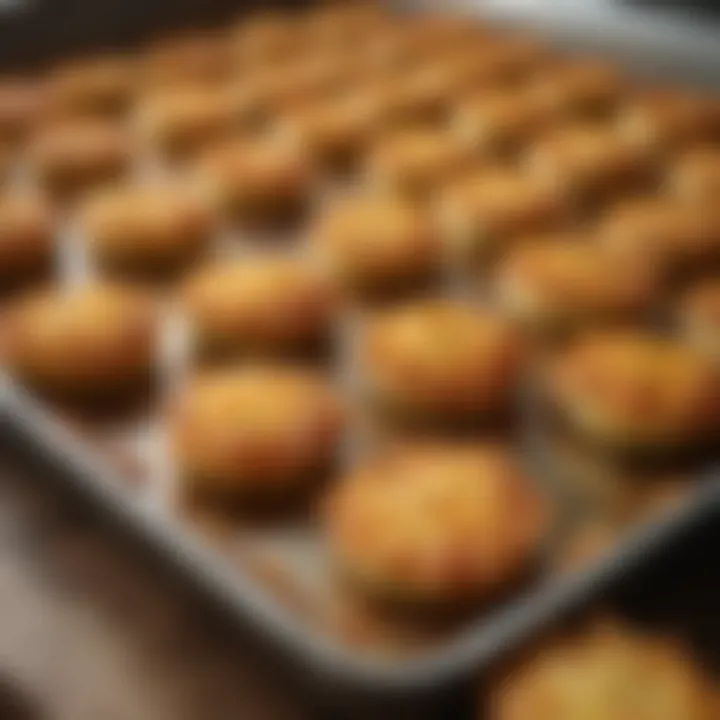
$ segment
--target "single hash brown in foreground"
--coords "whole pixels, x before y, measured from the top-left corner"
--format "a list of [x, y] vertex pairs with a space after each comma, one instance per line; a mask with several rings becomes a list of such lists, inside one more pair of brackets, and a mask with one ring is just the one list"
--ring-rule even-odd
[[53, 267], [55, 250], [54, 243], [55, 229], [51, 210], [39, 195], [15, 190], [8, 190], [0, 193], [0, 295], [24, 288], [35, 281], [50, 277]]
[[191, 186], [181, 183], [128, 184], [112, 188], [91, 197], [81, 210], [81, 222], [88, 245], [88, 252], [96, 268], [106, 274], [130, 280], [158, 279], [175, 276], [185, 270], [206, 252], [210, 244], [215, 223], [209, 203]]
[[177, 399], [177, 405], [169, 418], [172, 455], [183, 486], [191, 492], [243, 499], [267, 499], [280, 502], [316, 483], [332, 469], [337, 459], [344, 419], [341, 403], [324, 379], [313, 373], [288, 367], [247, 365], [203, 373], [192, 377]]
[[201, 268], [189, 278], [183, 293], [183, 304], [190, 324], [194, 354], [204, 358], [224, 358], [248, 355], [291, 356], [310, 354], [329, 346], [335, 311], [334, 292], [328, 280], [312, 265], [299, 259], [271, 255], [217, 263]]
[[547, 387], [550, 401], [571, 428], [602, 447], [621, 450], [661, 452], [698, 447], [717, 441], [720, 430], [720, 368], [700, 353], [673, 341], [640, 331], [606, 331], [588, 335], [561, 351], [550, 365], [547, 376]]
[[369, 320], [360, 340], [360, 372], [371, 400], [393, 418], [410, 422], [451, 423], [478, 420], [505, 420], [511, 412], [521, 375], [522, 351], [520, 339], [510, 323], [495, 314], [448, 300], [426, 300], [390, 309]]
[[539, 546], [549, 518], [542, 498], [508, 451], [500, 447], [480, 445], [433, 444], [394, 448], [357, 466], [328, 493], [323, 516], [329, 547], [341, 573], [367, 597], [385, 602], [427, 606], [450, 606], [490, 600], [528, 573], [539, 556]]
[[617, 720], [714, 720], [720, 716], [720, 695], [712, 682], [692, 660], [689, 650], [678, 641], [639, 633], [614, 620], [593, 623], [589, 627], [535, 648], [535, 653], [498, 680], [490, 699], [490, 711], [481, 715], [489, 720]]
[[511, 250], [498, 267], [496, 284], [499, 303], [503, 311], [530, 331], [541, 334], [579, 330], [584, 327], [608, 324], [641, 322], [660, 295], [661, 286], [656, 270], [639, 259], [620, 259], [608, 249], [577, 233], [573, 235], [552, 235], [526, 239], [517, 247]]
[[371, 298], [387, 295], [399, 295], [425, 287], [438, 279], [442, 267], [443, 255], [440, 237], [434, 227], [432, 217], [421, 208], [403, 198], [380, 194], [362, 193], [331, 201], [310, 227], [309, 236], [319, 260], [328, 270], [339, 286], [362, 298]]
[[145, 295], [121, 286], [105, 284], [91, 284], [68, 289], [53, 289], [29, 295], [13, 307], [6, 325], [4, 341], [6, 362], [12, 373], [39, 392], [61, 400], [88, 402], [114, 400], [146, 389], [156, 370], [156, 341], [158, 318], [155, 306]]

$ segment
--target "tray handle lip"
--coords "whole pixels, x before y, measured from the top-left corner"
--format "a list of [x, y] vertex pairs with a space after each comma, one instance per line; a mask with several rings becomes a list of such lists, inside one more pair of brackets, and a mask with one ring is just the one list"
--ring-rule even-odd
[[552, 577], [505, 608], [468, 626], [462, 636], [429, 655], [400, 663], [361, 657], [330, 638], [309, 629], [238, 570], [219, 560], [210, 548], [182, 531], [173, 521], [153, 511], [146, 505], [126, 501], [121, 475], [104, 466], [102, 459], [47, 414], [17, 383], [0, 375], [0, 420], [7, 420], [39, 446], [51, 451], [55, 461], [65, 465], [74, 484], [161, 551], [176, 565], [232, 611], [257, 620], [271, 638], [304, 663], [313, 674], [368, 692], [400, 695], [437, 689], [481, 670], [499, 655], [507, 653], [554, 621], [589, 601], [591, 597], [636, 567], [666, 543], [708, 514], [720, 512], [720, 466], [708, 470], [697, 482], [697, 487], [683, 503], [627, 533], [621, 543], [588, 567], [560, 577]]

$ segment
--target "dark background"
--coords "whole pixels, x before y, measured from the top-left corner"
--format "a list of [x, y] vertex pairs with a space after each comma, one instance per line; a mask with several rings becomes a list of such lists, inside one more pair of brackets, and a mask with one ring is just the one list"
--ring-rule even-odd
[[236, 15], [246, 7], [259, 8], [278, 6], [300, 6], [307, 4], [302, 0], [261, 0], [257, 2], [233, 0], [16, 0], [18, 6], [4, 10], [0, 4], [0, 65], [4, 67], [32, 65], [46, 58], [68, 53], [78, 53], [87, 48], [120, 45], [150, 36], [160, 28], [200, 25]]

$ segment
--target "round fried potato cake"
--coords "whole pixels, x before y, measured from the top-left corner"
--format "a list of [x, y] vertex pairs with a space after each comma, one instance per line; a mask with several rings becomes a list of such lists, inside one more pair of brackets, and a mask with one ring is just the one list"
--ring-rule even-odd
[[341, 571], [359, 591], [373, 599], [422, 606], [452, 606], [491, 599], [529, 571], [536, 559], [547, 516], [542, 499], [507, 450], [497, 446], [438, 444], [395, 448], [356, 467], [331, 490], [324, 507], [324, 523], [330, 549]]
[[7, 363], [13, 374], [41, 393], [63, 399], [96, 402], [119, 398], [125, 393], [134, 394], [135, 390], [146, 388], [156, 368], [156, 339], [158, 316], [154, 305], [145, 295], [121, 286], [101, 284], [91, 284], [65, 290], [47, 290], [24, 298], [12, 310], [8, 323], [6, 341]]
[[476, 309], [448, 300], [426, 300], [384, 311], [369, 321], [360, 341], [360, 370], [372, 399], [382, 407], [406, 420], [451, 422], [481, 419], [503, 419], [510, 414], [520, 378], [521, 366], [521, 342], [510, 322], [489, 311]]
[[604, 331], [580, 339], [560, 353], [548, 370], [547, 385], [550, 400], [567, 423], [581, 435], [605, 448], [664, 452], [699, 446], [718, 437], [720, 429], [720, 369], [708, 358], [686, 346], [639, 331]]
[[193, 378], [177, 399], [177, 406], [169, 419], [171, 443], [175, 465], [185, 487], [194, 492], [232, 496], [242, 499], [264, 498], [281, 501], [290, 494], [308, 487], [331, 468], [336, 460], [343, 422], [343, 413], [340, 402], [329, 385], [320, 377], [310, 372], [279, 366], [243, 366], [204, 373]]
[[720, 714], [720, 697], [709, 679], [693, 664], [688, 651], [678, 642], [665, 638], [641, 634], [614, 621], [593, 624], [582, 632], [559, 638], [535, 648], [535, 653], [500, 680], [491, 695], [490, 712], [481, 716], [493, 720], [639, 720], [711, 720]]
[[195, 354], [201, 357], [222, 358], [250, 355], [273, 356], [300, 356], [313, 353], [329, 345], [336, 306], [332, 287], [323, 274], [312, 265], [299, 259], [271, 255], [210, 264], [189, 277], [183, 296], [184, 306], [190, 322]]

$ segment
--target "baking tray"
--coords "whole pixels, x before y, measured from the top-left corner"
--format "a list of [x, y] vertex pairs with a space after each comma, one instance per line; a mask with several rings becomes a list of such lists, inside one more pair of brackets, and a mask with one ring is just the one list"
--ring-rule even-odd
[[[5, 374], [0, 379], [0, 413], [26, 447], [68, 471], [63, 475], [75, 488], [113, 514], [129, 530], [143, 538], [239, 620], [251, 619], [261, 632], [287, 650], [302, 667], [332, 684], [365, 692], [402, 694], [439, 689], [478, 671], [550, 623], [593, 598], [690, 527], [720, 507], [720, 471], [707, 471], [682, 486], [685, 491], [653, 513], [651, 518], [622, 532], [609, 546], [581, 564], [565, 567], [559, 559], [572, 544], [573, 533], [566, 533], [567, 545], [548, 559], [544, 575], [500, 605], [496, 605], [439, 638], [426, 639], [412, 652], [384, 652], [336, 635], [310, 621], [287, 586], [287, 581], [269, 566], [264, 569], [238, 561], [235, 555], [219, 554], [212, 538], [202, 533], [189, 533], [184, 518], [160, 510], [153, 493], [137, 492], [136, 458], [127, 456], [127, 437], [117, 441], [60, 419]], [[560, 460], [560, 455], [550, 448], [533, 421], [523, 425], [518, 441], [522, 456], [545, 489], [576, 487], [562, 475], [584, 474], [586, 470]], [[301, 575], [306, 556], [317, 554], [316, 540], [299, 533], [283, 537], [279, 540], [296, 560]], [[552, 491], [562, 509], [573, 509], [574, 498]], [[534, 405], [532, 393], [525, 393], [522, 400], [530, 411]]]
[[[479, 670], [543, 628], [586, 603], [685, 532], [691, 526], [720, 510], [720, 473], [713, 469], [697, 480], [696, 488], [690, 497], [625, 536], [620, 544], [585, 568], [549, 578], [537, 588], [464, 629], [461, 636], [428, 655], [417, 659], [383, 661], [363, 656], [297, 621], [297, 616], [272, 599], [260, 586], [244, 577], [238, 568], [220, 560], [214, 550], [168, 517], [156, 514], [152, 506], [128, 502], [126, 477], [108, 467], [107, 459], [47, 412], [27, 392], [5, 376], [2, 389], [2, 412], [28, 448], [66, 469], [68, 482], [114, 515], [128, 529], [151, 543], [162, 555], [230, 611], [243, 619], [254, 618], [259, 628], [290, 651], [312, 671], [333, 682], [372, 692], [408, 693], [416, 689], [428, 690], [451, 684]], [[538, 453], [537, 463], [544, 460]]]

